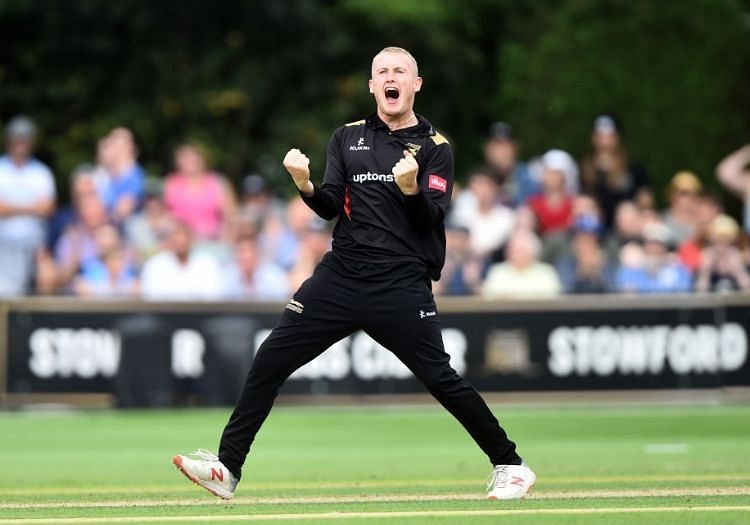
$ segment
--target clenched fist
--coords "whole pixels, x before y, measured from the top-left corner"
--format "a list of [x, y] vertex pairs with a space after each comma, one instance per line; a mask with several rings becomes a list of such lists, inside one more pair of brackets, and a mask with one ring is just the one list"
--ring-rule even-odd
[[405, 195], [416, 195], [419, 191], [419, 187], [417, 183], [417, 176], [419, 168], [418, 164], [412, 154], [405, 150], [404, 153], [404, 158], [400, 159], [397, 164], [393, 167], [392, 172], [395, 178], [395, 181], [401, 191]]
[[310, 181], [309, 160], [299, 149], [291, 149], [286, 155], [283, 161], [284, 166], [290, 174], [295, 184], [300, 191], [306, 194], [311, 194], [313, 191], [313, 186]]

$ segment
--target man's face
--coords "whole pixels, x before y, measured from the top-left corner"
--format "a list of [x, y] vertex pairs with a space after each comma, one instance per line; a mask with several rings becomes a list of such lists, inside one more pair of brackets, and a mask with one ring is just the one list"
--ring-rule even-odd
[[375, 98], [379, 112], [390, 117], [396, 117], [410, 113], [413, 108], [415, 93], [421, 89], [422, 79], [417, 75], [410, 58], [402, 53], [386, 52], [376, 56], [373, 62], [369, 87]]
[[485, 159], [488, 165], [499, 171], [504, 173], [513, 169], [516, 163], [517, 150], [516, 143], [510, 140], [498, 139], [489, 139], [485, 146]]
[[25, 159], [31, 156], [33, 149], [33, 140], [30, 138], [18, 136], [20, 137], [8, 137], [8, 152], [11, 157]]

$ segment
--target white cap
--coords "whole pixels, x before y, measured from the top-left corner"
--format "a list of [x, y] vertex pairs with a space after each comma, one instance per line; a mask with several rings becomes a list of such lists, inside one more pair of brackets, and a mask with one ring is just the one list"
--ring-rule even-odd
[[16, 116], [8, 122], [5, 131], [6, 137], [33, 139], [36, 135], [36, 127], [33, 121], [29, 118], [25, 116]]
[[604, 133], [616, 133], [618, 130], [617, 125], [615, 121], [611, 116], [607, 115], [601, 115], [595, 119], [594, 124], [594, 131]]
[[577, 194], [579, 189], [579, 176], [578, 167], [575, 161], [570, 154], [562, 150], [557, 149], [553, 149], [546, 152], [542, 158], [542, 163], [545, 169], [563, 172], [566, 185], [566, 190], [572, 194]]

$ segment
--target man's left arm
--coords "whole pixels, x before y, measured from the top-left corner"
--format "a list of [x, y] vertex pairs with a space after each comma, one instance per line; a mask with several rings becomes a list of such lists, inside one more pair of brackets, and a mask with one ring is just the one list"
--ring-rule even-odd
[[[445, 141], [432, 149], [423, 161], [426, 165], [422, 169], [413, 157], [405, 157], [394, 169], [399, 187], [404, 194], [406, 211], [410, 221], [418, 232], [427, 232], [442, 222], [448, 210], [450, 203], [454, 177], [454, 163], [452, 147]], [[404, 172], [409, 168], [416, 169], [412, 180], [410, 171]], [[421, 172], [421, 179], [416, 175]]]

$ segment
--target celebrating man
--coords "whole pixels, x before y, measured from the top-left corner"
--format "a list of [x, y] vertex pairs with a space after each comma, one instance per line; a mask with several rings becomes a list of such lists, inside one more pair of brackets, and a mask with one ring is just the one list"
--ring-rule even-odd
[[444, 350], [439, 321], [430, 282], [439, 279], [445, 256], [444, 218], [450, 201], [454, 172], [452, 148], [425, 118], [413, 112], [414, 99], [422, 84], [414, 57], [403, 48], [387, 47], [373, 58], [369, 87], [378, 107], [375, 115], [336, 129], [329, 143], [324, 183], [319, 187], [310, 181], [309, 159], [297, 149], [289, 150], [283, 162], [307, 205], [324, 219], [337, 218], [332, 249], [287, 305], [279, 321], [256, 354], [238, 402], [223, 433], [218, 457], [199, 449], [196, 460], [179, 454], [172, 462], [189, 478], [221, 498], [230, 499], [240, 478], [242, 466], [257, 433], [271, 409], [280, 387], [294, 371], [319, 355], [333, 343], [360, 329], [395, 354], [469, 433], [494, 465], [488, 495], [489, 499], [517, 499], [526, 495], [537, 479], [516, 452], [516, 448], [476, 390], [454, 371]]

